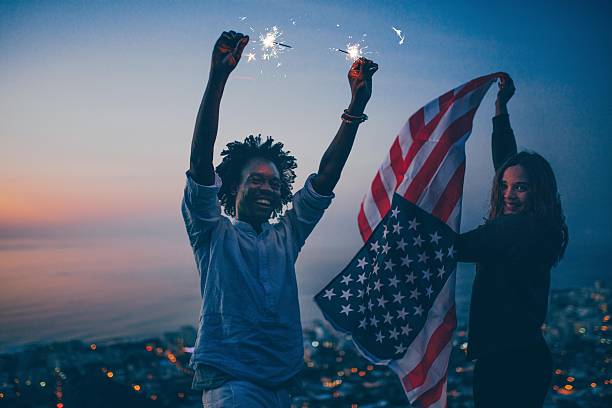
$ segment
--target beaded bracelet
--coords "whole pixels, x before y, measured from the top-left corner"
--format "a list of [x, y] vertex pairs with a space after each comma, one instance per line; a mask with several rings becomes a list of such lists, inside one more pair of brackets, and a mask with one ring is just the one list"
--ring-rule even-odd
[[351, 115], [348, 111], [348, 109], [345, 109], [343, 114], [341, 116], [342, 121], [345, 123], [349, 124], [353, 124], [354, 123], [359, 124], [367, 120], [368, 120], [368, 116], [366, 114], [362, 114], [358, 116]]

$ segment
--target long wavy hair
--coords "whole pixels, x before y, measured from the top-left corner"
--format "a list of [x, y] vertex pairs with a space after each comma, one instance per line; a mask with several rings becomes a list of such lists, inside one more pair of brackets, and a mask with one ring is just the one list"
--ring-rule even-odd
[[491, 220], [502, 215], [504, 205], [502, 183], [504, 173], [509, 167], [520, 165], [528, 173], [530, 188], [530, 192], [527, 212], [544, 220], [559, 230], [562, 237], [560, 245], [553, 261], [553, 265], [557, 264], [563, 256], [568, 245], [569, 235], [554, 173], [548, 161], [538, 153], [523, 151], [510, 157], [496, 172], [493, 182], [488, 219]]
[[283, 149], [283, 143], [275, 142], [269, 135], [263, 143], [261, 134], [257, 136], [249, 135], [243, 142], [235, 141], [227, 144], [226, 149], [221, 152], [222, 162], [216, 167], [216, 171], [222, 181], [222, 187], [217, 195], [227, 215], [235, 218], [236, 212], [235, 204], [238, 187], [241, 181], [241, 173], [245, 166], [254, 158], [260, 158], [273, 162], [280, 174], [280, 191], [281, 199], [278, 207], [273, 210], [272, 217], [277, 216], [282, 210], [283, 206], [290, 202], [292, 195], [292, 185], [296, 177], [294, 170], [297, 166], [296, 158]]

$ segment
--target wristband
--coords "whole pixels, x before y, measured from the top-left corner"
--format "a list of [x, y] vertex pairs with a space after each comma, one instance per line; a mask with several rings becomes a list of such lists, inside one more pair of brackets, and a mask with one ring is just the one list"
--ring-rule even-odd
[[341, 116], [341, 118], [344, 123], [351, 124], [355, 123], [358, 124], [362, 123], [367, 120], [368, 120], [368, 116], [365, 113], [358, 116], [351, 115], [348, 111], [346, 108]]

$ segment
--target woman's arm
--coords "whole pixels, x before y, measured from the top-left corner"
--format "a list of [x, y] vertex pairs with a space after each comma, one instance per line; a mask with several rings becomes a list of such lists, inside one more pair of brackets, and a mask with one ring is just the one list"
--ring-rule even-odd
[[496, 108], [496, 114], [493, 120], [492, 147], [492, 157], [495, 170], [497, 171], [508, 158], [517, 153], [517, 147], [513, 131], [510, 125], [509, 117], [507, 108], [507, 104], [515, 92], [515, 87], [512, 79], [508, 74], [504, 74], [500, 79], [498, 92], [495, 104]]
[[474, 230], [460, 234], [456, 245], [458, 262], [481, 263], [497, 262], [514, 263], [529, 260], [535, 261], [548, 258], [550, 254], [550, 244], [554, 239], [553, 233], [534, 217], [529, 215], [518, 214], [502, 216], [490, 221]]

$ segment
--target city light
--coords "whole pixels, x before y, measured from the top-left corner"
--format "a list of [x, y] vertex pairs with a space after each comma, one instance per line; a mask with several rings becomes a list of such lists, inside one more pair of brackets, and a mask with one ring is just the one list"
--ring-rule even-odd
[[112, 371], [108, 371], [106, 374], [108, 378], [112, 378], [114, 375]]

